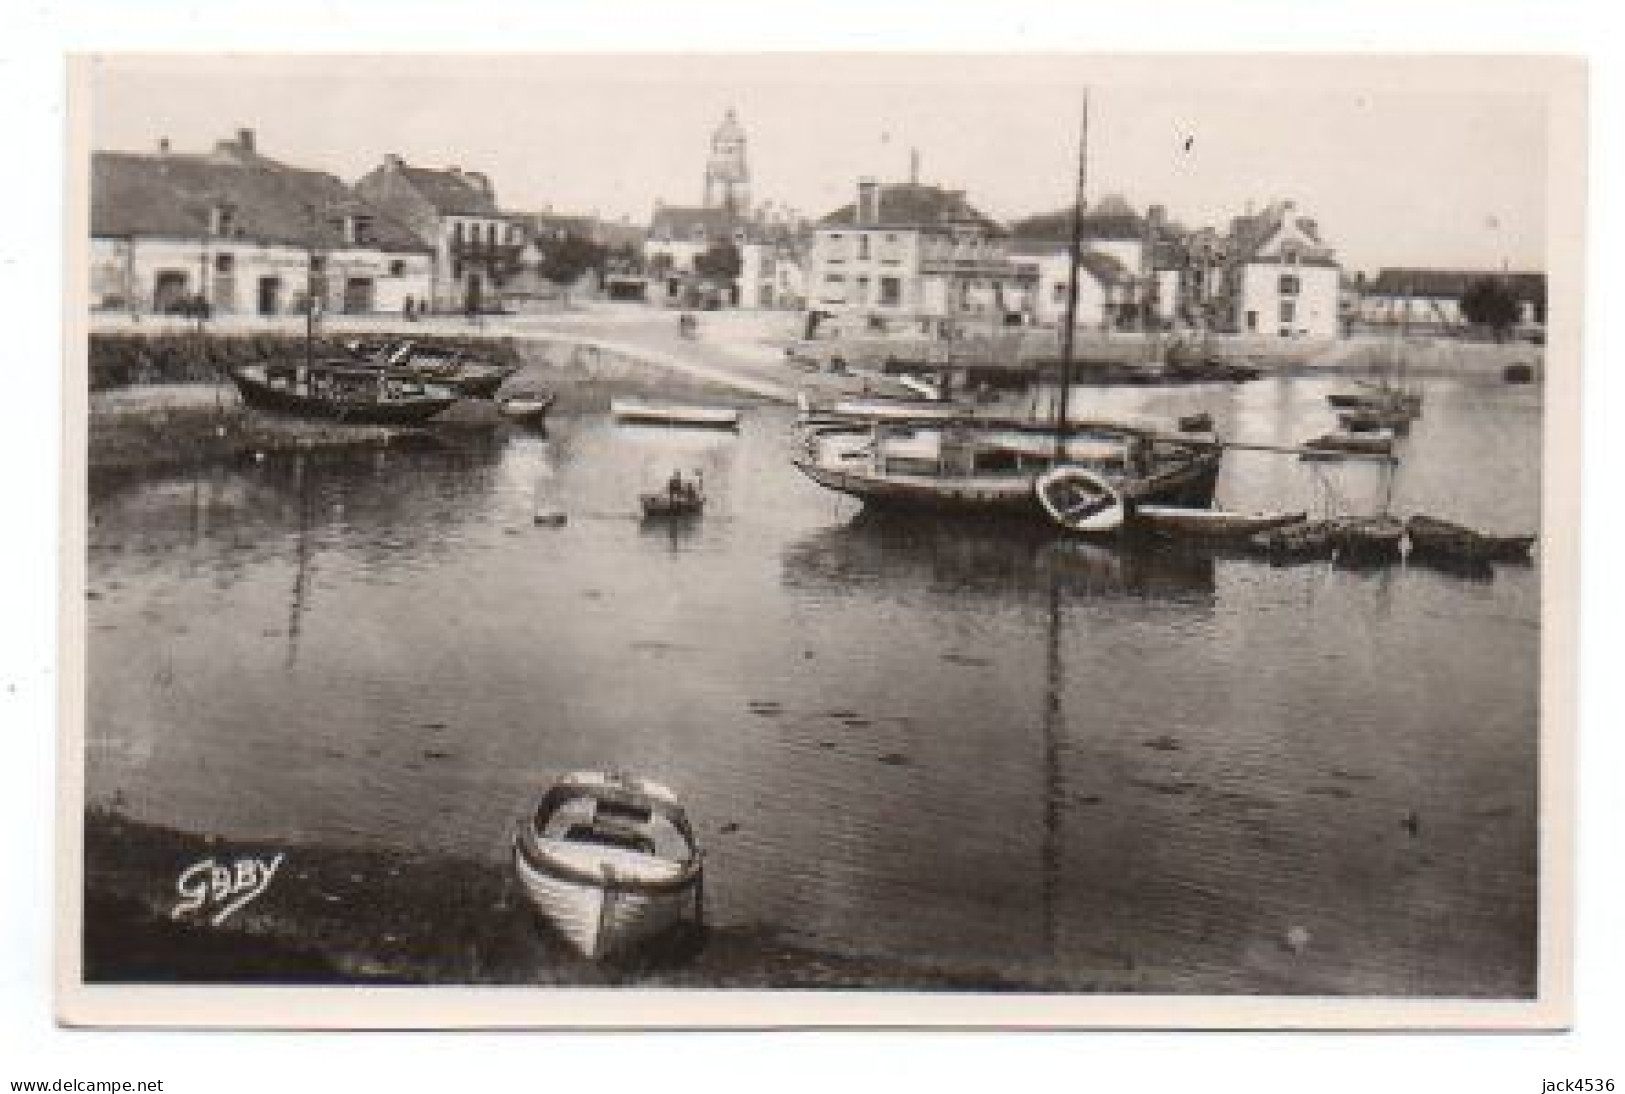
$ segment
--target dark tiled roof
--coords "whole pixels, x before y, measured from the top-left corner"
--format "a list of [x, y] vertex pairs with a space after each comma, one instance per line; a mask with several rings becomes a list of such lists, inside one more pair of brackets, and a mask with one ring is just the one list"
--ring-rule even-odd
[[[426, 249], [410, 232], [362, 201], [336, 177], [325, 173], [295, 168], [250, 153], [199, 155], [95, 152], [92, 161], [92, 235], [100, 237], [131, 237], [198, 238], [210, 230], [212, 210], [223, 203], [232, 207], [233, 237], [254, 241], [329, 249], [344, 246], [342, 220], [349, 213], [370, 217], [370, 236], [366, 244], [393, 251], [422, 251]], [[310, 208], [316, 208], [318, 223], [312, 227]]]
[[1318, 226], [1313, 220], [1305, 217], [1291, 217], [1291, 206], [1284, 202], [1276, 202], [1254, 215], [1237, 217], [1232, 220], [1229, 247], [1231, 258], [1242, 263], [1259, 260], [1260, 251], [1291, 218], [1291, 223], [1313, 244], [1313, 249], [1301, 256], [1300, 263], [1307, 265], [1336, 265], [1331, 251], [1320, 237]]
[[[1127, 241], [1144, 239], [1147, 222], [1132, 210], [1103, 209], [1085, 211], [1081, 224], [1082, 238], [1087, 241]], [[1070, 239], [1072, 228], [1072, 210], [1064, 209], [1052, 212], [1033, 215], [1016, 222], [1011, 227], [1012, 234], [1019, 239], [1067, 243]]]
[[432, 169], [402, 165], [398, 170], [415, 191], [441, 215], [493, 217], [499, 215], [493, 195], [477, 183], [475, 175], [449, 169]]
[[1382, 268], [1375, 279], [1365, 286], [1365, 295], [1460, 298], [1474, 281], [1485, 279], [1505, 279], [1520, 299], [1532, 301], [1544, 300], [1546, 291], [1546, 274], [1534, 272], [1505, 272], [1489, 270], [1433, 269], [1415, 268]]
[[[1130, 280], [1130, 270], [1115, 256], [1099, 251], [1085, 250], [1080, 257], [1080, 265], [1102, 284], [1111, 285], [1123, 283]], [[1053, 256], [1064, 256], [1068, 248], [1065, 244], [1045, 241], [1017, 240], [1012, 243], [1009, 252], [1012, 259], [1017, 260]]]
[[[929, 185], [908, 183], [879, 186], [878, 216], [876, 222], [865, 227], [888, 228], [929, 228], [965, 225], [978, 227], [996, 236], [1009, 234], [1003, 226], [968, 203], [963, 193]], [[820, 228], [857, 227], [857, 211], [855, 202], [838, 209], [819, 220]]]
[[735, 229], [744, 225], [731, 210], [719, 207], [661, 206], [655, 210], [648, 236], [656, 240], [696, 241], [697, 231], [703, 228], [706, 240], [731, 239]]

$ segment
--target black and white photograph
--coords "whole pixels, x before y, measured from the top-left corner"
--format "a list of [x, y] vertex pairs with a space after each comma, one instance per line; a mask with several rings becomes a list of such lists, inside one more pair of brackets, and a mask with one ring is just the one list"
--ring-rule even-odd
[[1577, 440], [1555, 421], [1578, 407], [1586, 69], [1579, 61], [1519, 56], [758, 53], [89, 53], [71, 59], [64, 549], [60, 1011], [70, 1025], [395, 1025], [557, 1025], [959, 1024], [1557, 1029], [1568, 1022]]

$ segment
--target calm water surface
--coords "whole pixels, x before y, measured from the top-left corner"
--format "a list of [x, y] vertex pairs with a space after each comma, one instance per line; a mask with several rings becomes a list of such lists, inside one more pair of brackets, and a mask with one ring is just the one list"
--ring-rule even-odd
[[[1490, 580], [1409, 567], [1364, 572], [1082, 544], [1049, 535], [881, 518], [811, 484], [790, 467], [789, 413], [761, 408], [736, 436], [624, 428], [598, 416], [558, 420], [548, 437], [514, 434], [450, 451], [272, 459], [251, 467], [149, 475], [92, 488], [89, 558], [88, 795], [143, 819], [228, 838], [408, 848], [503, 861], [509, 827], [541, 780], [564, 769], [611, 766], [649, 773], [679, 789], [706, 845], [711, 922], [770, 928], [809, 948], [1035, 978], [1127, 977], [1153, 991], [1525, 994], [1534, 988], [1539, 567], [1501, 567]], [[1510, 532], [1539, 525], [1540, 391], [1465, 379], [1433, 381], [1398, 475], [1245, 452], [1228, 456], [1220, 500], [1237, 507], [1369, 510], [1391, 493], [1397, 514], [1422, 510]], [[1161, 414], [1210, 409], [1229, 436], [1293, 444], [1332, 426], [1327, 381], [1295, 378], [1219, 388], [1086, 392], [1083, 405]], [[635, 499], [676, 467], [702, 471], [713, 504], [692, 527], [642, 524]], [[532, 524], [539, 503], [568, 511], [563, 529]]]

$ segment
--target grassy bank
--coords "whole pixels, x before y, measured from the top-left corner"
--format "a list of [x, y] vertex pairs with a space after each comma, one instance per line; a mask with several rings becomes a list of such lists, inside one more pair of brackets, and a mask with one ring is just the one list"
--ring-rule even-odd
[[[814, 951], [760, 927], [681, 928], [635, 953], [609, 962], [591, 963], [575, 955], [533, 916], [506, 867], [448, 856], [299, 844], [231, 843], [144, 823], [94, 808], [85, 817], [84, 971], [87, 982], [220, 982], [621, 985], [656, 987], [1015, 989], [1128, 990], [1132, 974], [1117, 970], [1118, 982], [1018, 982], [1000, 974], [863, 955]], [[209, 858], [225, 864], [251, 855], [266, 859], [281, 853], [283, 861], [263, 894], [215, 927], [195, 913], [174, 918], [177, 878], [191, 865]]]

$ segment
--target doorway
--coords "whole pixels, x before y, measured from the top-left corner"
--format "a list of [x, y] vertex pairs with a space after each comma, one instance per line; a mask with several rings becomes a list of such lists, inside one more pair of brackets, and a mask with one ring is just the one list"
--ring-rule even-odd
[[182, 311], [186, 306], [188, 294], [188, 276], [184, 271], [172, 270], [160, 270], [155, 273], [152, 309], [156, 314], [172, 314]]
[[474, 314], [480, 312], [482, 308], [483, 284], [479, 274], [470, 274], [466, 282], [465, 291], [464, 309], [469, 314]]
[[270, 276], [259, 278], [257, 294], [257, 313], [263, 316], [270, 316], [275, 315], [280, 311], [281, 295], [281, 278]]
[[371, 313], [374, 309], [375, 286], [372, 278], [348, 278], [345, 282], [343, 294], [342, 309], [345, 314]]

